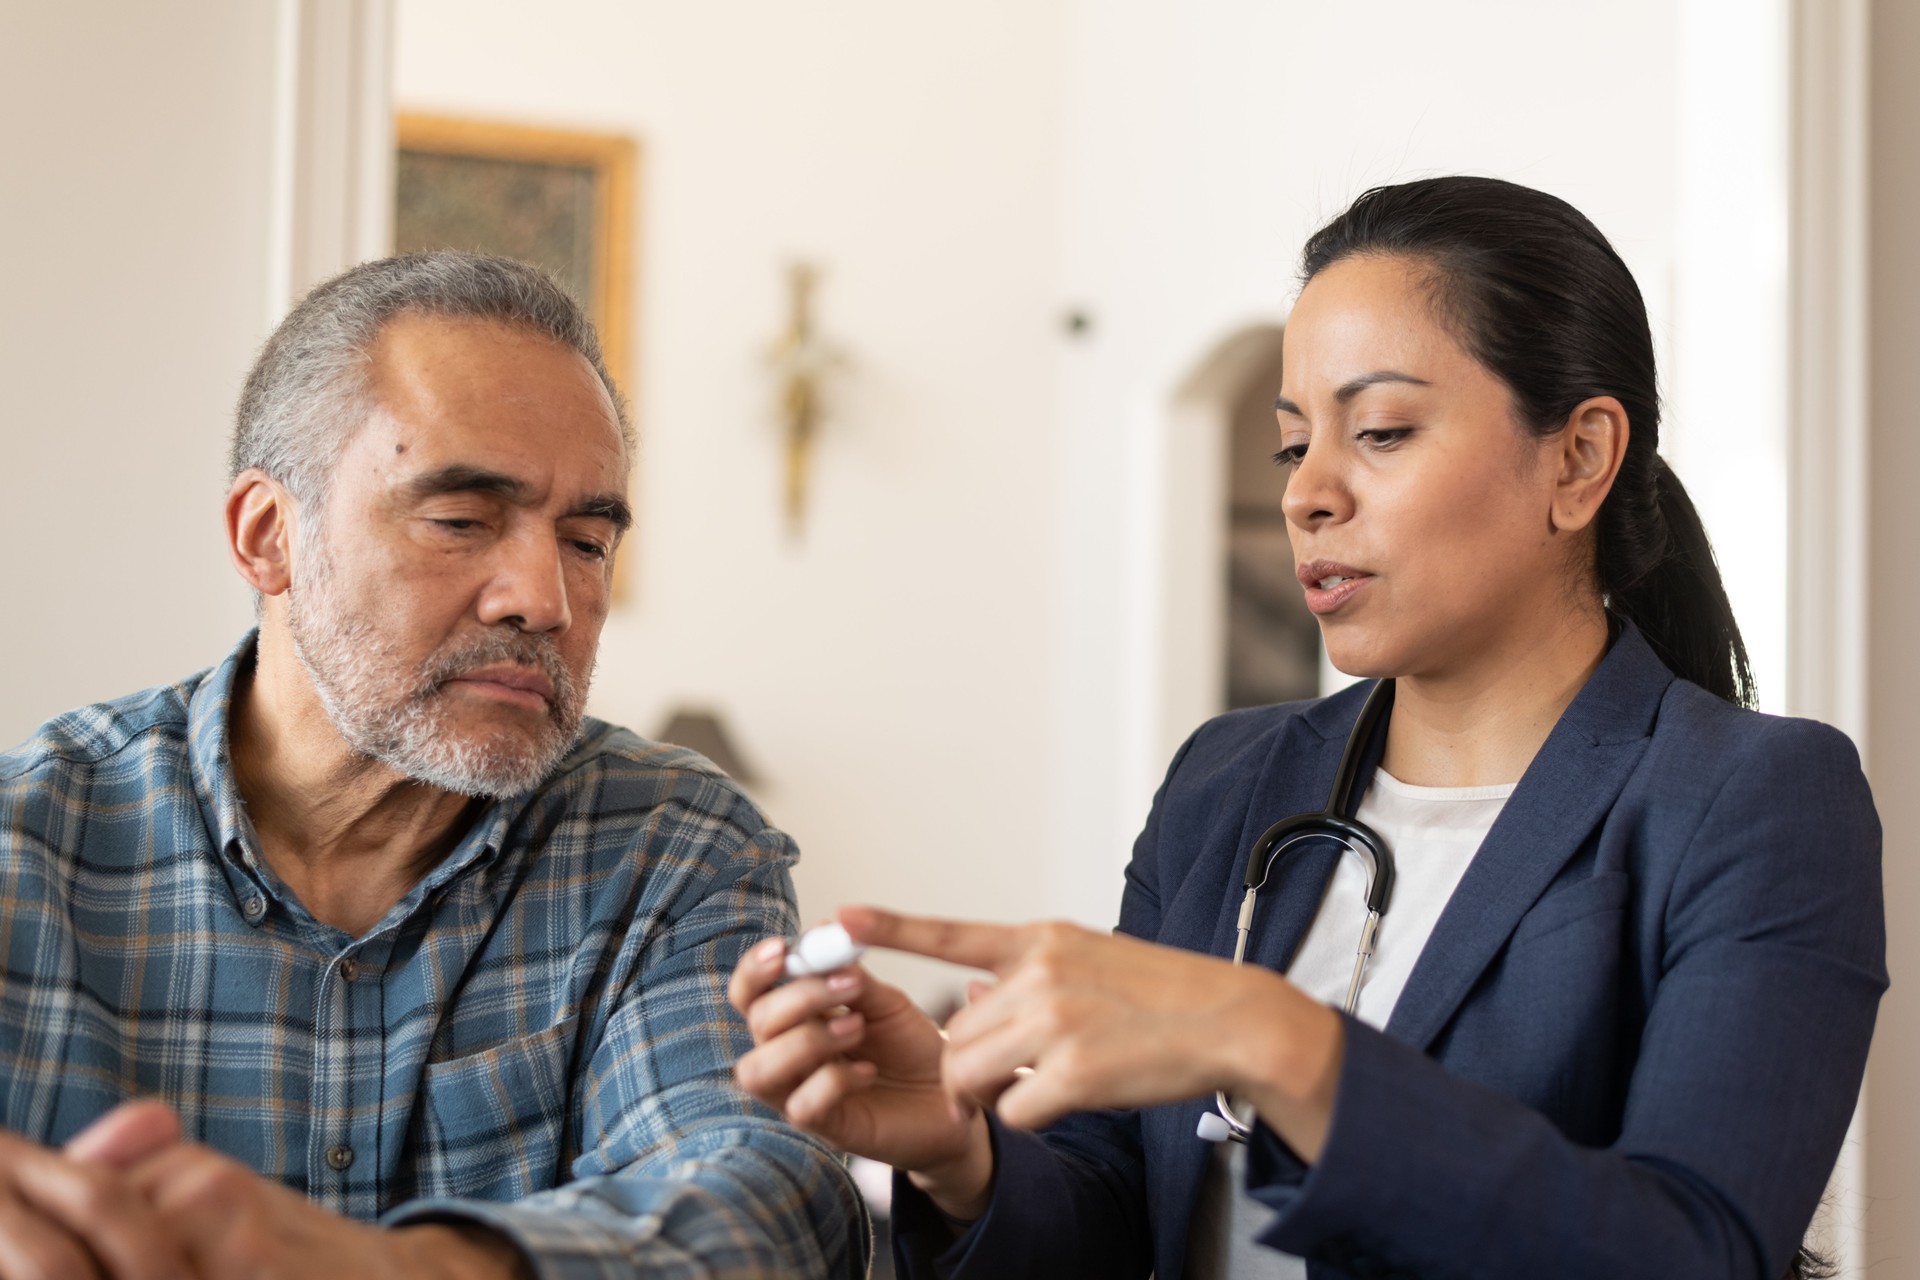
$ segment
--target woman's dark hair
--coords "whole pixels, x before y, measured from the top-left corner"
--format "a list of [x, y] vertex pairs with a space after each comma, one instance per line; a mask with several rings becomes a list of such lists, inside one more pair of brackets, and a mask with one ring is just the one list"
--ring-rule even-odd
[[1838, 1268], [1829, 1258], [1803, 1245], [1790, 1264], [1783, 1280], [1833, 1280], [1838, 1274]]
[[1658, 453], [1659, 404], [1653, 344], [1644, 302], [1631, 273], [1600, 231], [1570, 204], [1539, 191], [1496, 179], [1453, 176], [1370, 189], [1307, 242], [1301, 270], [1306, 281], [1335, 263], [1358, 255], [1407, 258], [1428, 271], [1437, 312], [1470, 354], [1510, 388], [1524, 427], [1543, 437], [1563, 428], [1576, 406], [1593, 397], [1613, 396], [1624, 406], [1631, 426], [1625, 459], [1595, 522], [1595, 570], [1608, 611], [1635, 624], [1670, 670], [1733, 703], [1755, 704], [1750, 664], [1703, 526], [1682, 485]]

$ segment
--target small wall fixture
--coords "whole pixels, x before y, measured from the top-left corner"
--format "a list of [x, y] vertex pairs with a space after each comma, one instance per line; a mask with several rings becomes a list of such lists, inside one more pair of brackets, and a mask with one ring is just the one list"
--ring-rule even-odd
[[839, 353], [819, 335], [813, 313], [813, 299], [821, 270], [812, 263], [794, 262], [788, 268], [789, 314], [786, 329], [771, 351], [770, 362], [778, 383], [778, 411], [785, 438], [785, 511], [789, 536], [797, 540], [803, 531], [813, 453], [823, 413], [823, 385], [826, 375], [843, 361]]

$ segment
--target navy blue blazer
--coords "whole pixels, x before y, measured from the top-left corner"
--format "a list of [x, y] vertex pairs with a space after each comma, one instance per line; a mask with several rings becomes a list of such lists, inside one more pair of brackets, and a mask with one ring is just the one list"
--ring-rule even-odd
[[[1878, 818], [1851, 742], [1826, 725], [1741, 711], [1667, 671], [1637, 631], [1627, 628], [1547, 738], [1448, 903], [1383, 1031], [1349, 1020], [1333, 1119], [1321, 1158], [1308, 1169], [1263, 1125], [1250, 1146], [1246, 1192], [1279, 1211], [1262, 1242], [1307, 1258], [1312, 1279], [1397, 1276], [1530, 1280], [1778, 1279], [1807, 1228], [1854, 1108], [1885, 974]], [[895, 1255], [903, 1277], [1180, 1278], [1190, 1218], [1211, 1148], [1194, 1131], [1211, 1098], [1139, 1111], [1078, 1114], [1037, 1135], [993, 1125], [998, 1160], [990, 1210], [956, 1240], [928, 1201], [896, 1178]], [[1206, 723], [1177, 754], [1129, 864], [1120, 931], [1228, 957], [1247, 850], [1269, 823], [1322, 806], [1365, 687], [1321, 700], [1231, 713]], [[1261, 900], [1248, 959], [1284, 971], [1319, 905], [1336, 854], [1304, 853], [1281, 864]]]

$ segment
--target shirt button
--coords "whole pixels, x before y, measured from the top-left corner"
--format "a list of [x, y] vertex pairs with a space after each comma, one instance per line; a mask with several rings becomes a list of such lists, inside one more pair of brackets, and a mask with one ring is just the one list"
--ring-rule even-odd
[[243, 916], [251, 923], [258, 923], [266, 914], [267, 906], [263, 897], [257, 895], [246, 898], [242, 905]]
[[335, 1171], [344, 1171], [350, 1167], [354, 1160], [355, 1154], [351, 1147], [344, 1145], [334, 1145], [327, 1150], [326, 1155], [327, 1164]]
[[339, 967], [340, 975], [345, 982], [352, 983], [357, 979], [359, 968], [357, 961], [350, 956], [341, 960]]

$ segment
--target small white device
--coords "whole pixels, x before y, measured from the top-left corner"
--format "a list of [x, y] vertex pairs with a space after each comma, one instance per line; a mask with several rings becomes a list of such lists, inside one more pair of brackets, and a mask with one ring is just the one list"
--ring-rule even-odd
[[1235, 1135], [1230, 1122], [1221, 1114], [1217, 1112], [1203, 1112], [1197, 1126], [1197, 1136], [1209, 1142], [1218, 1143], [1233, 1140]]
[[784, 971], [789, 979], [824, 974], [853, 964], [864, 954], [865, 948], [854, 942], [843, 926], [837, 923], [831, 923], [809, 930], [789, 946]]

